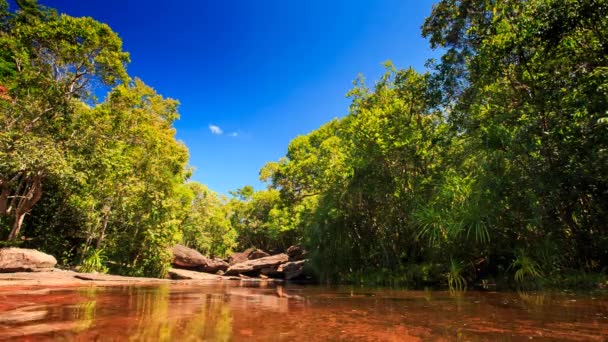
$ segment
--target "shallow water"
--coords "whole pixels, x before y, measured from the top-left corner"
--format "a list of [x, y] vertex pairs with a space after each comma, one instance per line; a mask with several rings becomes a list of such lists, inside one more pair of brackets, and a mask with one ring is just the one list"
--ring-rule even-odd
[[452, 296], [448, 292], [360, 289], [349, 287], [330, 288], [318, 286], [245, 286], [218, 283], [206, 285], [170, 285], [52, 289], [26, 288], [0, 289], [0, 339], [89, 341], [94, 340], [259, 341], [307, 341], [330, 340], [361, 341], [455, 340], [472, 341], [563, 340], [581, 341], [608, 340], [608, 297], [598, 297], [563, 294], [472, 292]]

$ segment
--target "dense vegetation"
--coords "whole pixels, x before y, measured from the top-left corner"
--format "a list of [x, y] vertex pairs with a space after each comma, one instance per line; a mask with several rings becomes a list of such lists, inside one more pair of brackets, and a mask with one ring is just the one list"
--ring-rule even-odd
[[[313, 263], [322, 280], [400, 284], [447, 283], [456, 289], [479, 279], [510, 279], [524, 284], [550, 278], [559, 282], [565, 274], [606, 273], [608, 262], [608, 4], [606, 0], [439, 0], [422, 27], [422, 34], [444, 54], [439, 61], [430, 61], [427, 73], [386, 65], [386, 74], [370, 89], [360, 77], [351, 93], [350, 113], [290, 142], [285, 158], [266, 164], [259, 175], [269, 183], [269, 189], [255, 192], [249, 185], [233, 192], [230, 200], [189, 179], [187, 148], [175, 140], [172, 122], [178, 118], [177, 101], [163, 98], [140, 80], [130, 78], [125, 70], [129, 55], [122, 51], [120, 38], [105, 25], [88, 18], [73, 18], [42, 7], [30, 0], [21, 0], [17, 11], [11, 14], [5, 1], [0, 1], [0, 120], [0, 233], [13, 244], [37, 247], [60, 256], [63, 263], [129, 274], [163, 275], [169, 262], [167, 246], [179, 241], [209, 254], [224, 256], [234, 250], [252, 246], [279, 251], [295, 243], [306, 245], [313, 257]], [[94, 97], [102, 89], [111, 89], [103, 102]]]

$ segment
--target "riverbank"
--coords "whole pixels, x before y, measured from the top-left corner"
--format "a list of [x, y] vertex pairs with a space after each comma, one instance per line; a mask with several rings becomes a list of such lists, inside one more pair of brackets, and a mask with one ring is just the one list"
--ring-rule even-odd
[[[4, 291], [8, 288], [25, 287], [43, 287], [47, 288], [66, 287], [76, 287], [92, 285], [97, 286], [151, 285], [166, 284], [207, 284], [211, 282], [229, 282], [233, 284], [246, 283], [281, 283], [282, 281], [274, 279], [266, 279], [222, 276], [179, 270], [171, 270], [170, 274], [174, 279], [166, 279], [122, 276], [94, 273], [80, 273], [72, 271], [57, 269], [41, 272], [26, 272], [0, 273], [0, 291]], [[180, 274], [181, 278], [175, 278], [175, 274]]]

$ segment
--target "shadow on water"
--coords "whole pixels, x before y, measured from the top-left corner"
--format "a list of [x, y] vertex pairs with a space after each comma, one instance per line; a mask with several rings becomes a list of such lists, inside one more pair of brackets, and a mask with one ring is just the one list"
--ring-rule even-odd
[[181, 340], [191, 341], [276, 340], [367, 340], [371, 341], [420, 340], [469, 340], [478, 341], [545, 340], [600, 341], [608, 338], [608, 297], [523, 292], [513, 293], [479, 292], [408, 291], [346, 287], [247, 285], [231, 285], [224, 282], [205, 285], [170, 285], [111, 287], [89, 287], [73, 289], [0, 291], [0, 339], [26, 338], [30, 340], [129, 340], [158, 341]]

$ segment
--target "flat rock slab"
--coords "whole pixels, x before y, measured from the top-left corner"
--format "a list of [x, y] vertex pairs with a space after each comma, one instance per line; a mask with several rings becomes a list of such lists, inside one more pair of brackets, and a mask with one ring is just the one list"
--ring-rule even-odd
[[253, 251], [248, 255], [248, 260], [252, 260], [270, 256], [270, 254], [269, 254], [264, 251], [260, 249], [257, 249]]
[[0, 251], [0, 272], [4, 273], [9, 272], [36, 272], [47, 271], [54, 268], [57, 263], [56, 259], [52, 256], [33, 249], [13, 248], [2, 248]]
[[281, 264], [287, 262], [289, 258], [287, 254], [278, 254], [275, 255], [247, 261], [233, 265], [226, 271], [226, 275], [250, 274], [255, 273], [260, 273], [262, 269], [266, 269], [276, 267]]
[[195, 271], [179, 269], [171, 268], [168, 273], [171, 279], [180, 280], [220, 280], [224, 278], [223, 276]]
[[94, 273], [77, 273], [73, 276], [78, 279], [90, 281], [96, 281], [131, 282], [166, 282], [165, 279], [152, 278], [136, 277], [130, 277], [113, 275]]
[[0, 273], [0, 287], [39, 286], [47, 286], [51, 287], [58, 286], [72, 286], [95, 285], [101, 285], [105, 286], [116, 285], [143, 284], [171, 283], [173, 281], [166, 279], [130, 277], [126, 277], [103, 274], [94, 274], [80, 273], [56, 269], [44, 272], [27, 272], [5, 273]]
[[228, 258], [228, 262], [230, 266], [240, 263], [245, 262], [249, 259], [249, 255], [256, 249], [252, 248], [249, 248], [242, 252], [238, 253], [234, 253]]

